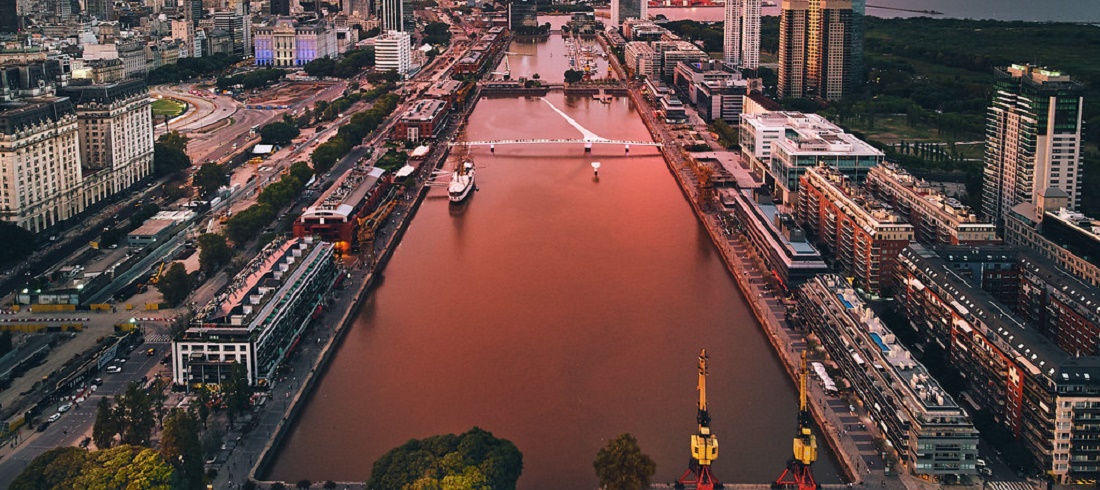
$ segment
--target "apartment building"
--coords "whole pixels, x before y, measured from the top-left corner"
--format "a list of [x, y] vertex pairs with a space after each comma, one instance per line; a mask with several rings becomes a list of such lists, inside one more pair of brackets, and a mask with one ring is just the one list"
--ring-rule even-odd
[[894, 282], [894, 271], [898, 253], [914, 239], [913, 226], [908, 223], [889, 206], [851, 185], [849, 179], [838, 170], [825, 166], [808, 169], [801, 178], [802, 186], [797, 207], [797, 217], [807, 231], [836, 261], [840, 268], [852, 277], [856, 286], [871, 294], [881, 294], [891, 289]]
[[1096, 259], [1100, 254], [1100, 221], [1068, 209], [1068, 194], [1057, 188], [1048, 188], [1039, 198], [1038, 203], [1026, 202], [1015, 206], [1005, 217], [1004, 239], [1006, 243], [1030, 249], [1053, 261], [1079, 279], [1095, 286], [1100, 286], [1100, 266]]
[[910, 174], [896, 164], [886, 163], [870, 169], [865, 184], [868, 191], [877, 198], [889, 204], [914, 227], [915, 240], [926, 245], [987, 245], [999, 242], [994, 225], [981, 219], [957, 199], [948, 197], [932, 187], [929, 183]]
[[914, 474], [936, 480], [947, 476], [977, 475], [978, 434], [966, 410], [955, 401], [897, 339], [894, 334], [864, 302], [843, 277], [831, 273], [815, 276], [798, 288], [798, 313], [813, 330], [831, 360], [859, 398], [874, 422], [884, 428], [883, 432], [891, 443], [889, 450]]
[[177, 385], [219, 385], [231, 374], [235, 364], [244, 365], [250, 385], [264, 385], [273, 381], [277, 369], [293, 348], [322, 305], [324, 298], [339, 272], [334, 259], [333, 244], [308, 237], [288, 239], [278, 239], [265, 247], [237, 276], [228, 289], [196, 313], [194, 322], [172, 344], [173, 382]]
[[407, 74], [411, 67], [411, 38], [409, 32], [389, 31], [384, 34], [375, 38], [376, 68], [381, 71], [393, 70], [402, 75]]

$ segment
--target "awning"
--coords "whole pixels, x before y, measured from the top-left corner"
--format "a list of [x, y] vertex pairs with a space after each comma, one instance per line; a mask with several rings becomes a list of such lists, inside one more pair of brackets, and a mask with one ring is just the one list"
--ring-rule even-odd
[[415, 170], [414, 166], [409, 165], [405, 165], [405, 166], [398, 170], [395, 175], [396, 179], [401, 179], [406, 178], [412, 174]]
[[264, 155], [272, 153], [273, 149], [274, 149], [274, 145], [257, 144], [254, 147], [252, 152], [253, 154]]

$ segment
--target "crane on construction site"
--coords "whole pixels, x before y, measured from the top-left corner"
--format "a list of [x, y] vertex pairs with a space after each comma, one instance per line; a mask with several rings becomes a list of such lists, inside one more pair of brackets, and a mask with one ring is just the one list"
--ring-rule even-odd
[[696, 490], [709, 490], [722, 488], [722, 484], [714, 477], [711, 471], [711, 465], [718, 455], [718, 441], [716, 435], [710, 430], [710, 416], [707, 408], [706, 389], [706, 377], [708, 373], [706, 349], [701, 349], [698, 359], [698, 390], [699, 394], [697, 416], [698, 429], [696, 434], [691, 435], [691, 450], [692, 456], [688, 467], [676, 483], [676, 488], [681, 489], [692, 484]]
[[807, 379], [808, 375], [806, 354], [803, 350], [801, 357], [799, 384], [799, 395], [800, 405], [798, 417], [798, 430], [793, 440], [793, 458], [787, 462], [787, 467], [776, 481], [776, 486], [787, 487], [795, 487], [799, 490], [816, 490], [818, 486], [812, 474], [812, 465], [817, 458], [817, 446], [816, 439], [812, 432], [812, 416], [808, 408]]

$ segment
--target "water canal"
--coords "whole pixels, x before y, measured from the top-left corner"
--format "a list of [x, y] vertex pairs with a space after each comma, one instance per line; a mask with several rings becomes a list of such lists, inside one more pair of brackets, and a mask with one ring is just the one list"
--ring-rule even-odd
[[[630, 431], [658, 464], [655, 481], [672, 482], [687, 466], [689, 435], [695, 431], [696, 354], [704, 346], [711, 357], [710, 409], [722, 449], [714, 471], [723, 481], [765, 483], [777, 477], [789, 455], [795, 424], [797, 395], [735, 285], [655, 148], [633, 148], [628, 158], [620, 147], [598, 147], [588, 155], [580, 145], [499, 146], [495, 154], [475, 149], [479, 190], [461, 209], [449, 206], [444, 189], [432, 189], [376, 288], [287, 441], [270, 476], [284, 481], [366, 480], [377, 457], [412, 438], [465, 431], [476, 425], [514, 442], [525, 455], [520, 489], [582, 489], [596, 486], [592, 460], [609, 438]], [[493, 98], [480, 100], [466, 130], [469, 140], [577, 137], [577, 133], [541, 99]], [[603, 137], [630, 140], [650, 138], [627, 98], [607, 103], [552, 93], [547, 100]], [[532, 53], [511, 69], [540, 74], [543, 80], [560, 80], [567, 65], [560, 37], [547, 42], [512, 46], [511, 51]], [[825, 458], [815, 468], [821, 482], [838, 482], [835, 464]], [[602, 162], [598, 180], [589, 165]]]

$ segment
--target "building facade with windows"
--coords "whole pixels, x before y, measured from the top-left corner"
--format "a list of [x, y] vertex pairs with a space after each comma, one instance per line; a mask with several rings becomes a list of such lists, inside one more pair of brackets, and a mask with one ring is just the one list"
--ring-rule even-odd
[[197, 313], [191, 326], [172, 342], [173, 384], [194, 386], [199, 385], [217, 387], [229, 377], [236, 363], [244, 366], [249, 385], [266, 385], [273, 381], [278, 367], [297, 343], [302, 333], [317, 314], [329, 289], [340, 272], [334, 260], [333, 244], [307, 237], [286, 240], [278, 239], [267, 246], [248, 264], [227, 289]]
[[843, 277], [833, 274], [817, 275], [798, 288], [798, 311], [820, 340], [832, 362], [850, 384], [852, 392], [858, 396], [874, 422], [882, 427], [891, 444], [889, 448], [912, 473], [937, 479], [977, 474], [978, 434], [966, 410], [957, 403], [897, 339], [894, 334], [862, 300]]
[[896, 212], [907, 219], [914, 226], [915, 240], [926, 245], [987, 245], [999, 242], [994, 225], [981, 219], [966, 206], [956, 199], [947, 197], [924, 180], [917, 178], [895, 164], [885, 163], [870, 169], [865, 184], [869, 193], [893, 206]]
[[994, 70], [995, 80], [993, 102], [987, 113], [986, 126], [986, 146], [982, 205], [983, 214], [1003, 228], [1005, 215], [1015, 206], [1024, 202], [1038, 202], [1038, 197], [1049, 187], [1059, 188], [1068, 195], [1068, 208], [1075, 211], [1079, 203], [1081, 144], [1084, 85], [1059, 72], [1027, 65], [1013, 65]]
[[82, 195], [82, 174], [77, 115], [70, 100], [63, 97], [38, 97], [24, 99], [0, 106], [0, 207], [0, 219], [36, 233], [73, 217], [84, 209]]
[[759, 66], [761, 0], [726, 0], [724, 15], [724, 35], [723, 60], [727, 65], [749, 70], [756, 70]]
[[825, 166], [808, 169], [801, 179], [803, 188], [799, 195], [797, 216], [812, 238], [833, 256], [840, 267], [853, 278], [855, 285], [872, 294], [879, 294], [893, 287], [896, 257], [914, 238], [913, 226], [894, 212], [892, 208], [850, 184], [848, 178], [838, 170]]
[[934, 342], [945, 351], [949, 364], [966, 381], [962, 397], [976, 412], [982, 412], [1007, 429], [1029, 450], [1037, 466], [1063, 483], [1078, 479], [1094, 479], [1100, 476], [1100, 449], [1095, 442], [1100, 435], [1100, 428], [1091, 421], [1100, 408], [1100, 357], [1071, 354], [980, 286], [992, 272], [1014, 268], [1015, 251], [1004, 251], [1004, 247], [943, 247], [932, 250], [915, 243], [903, 251], [898, 260], [899, 292], [895, 299], [924, 342]]
[[423, 139], [435, 137], [445, 126], [448, 117], [447, 102], [443, 100], [433, 99], [420, 99], [414, 103], [411, 108], [395, 122], [393, 132], [393, 139], [416, 142]]
[[257, 27], [253, 33], [255, 65], [281, 67], [302, 66], [314, 60], [327, 57], [334, 58], [338, 55], [336, 32], [332, 25], [323, 21], [311, 23], [298, 23], [290, 19], [278, 19], [274, 25]]
[[828, 100], [837, 100], [850, 93], [853, 79], [853, 63], [852, 0], [783, 0], [780, 27], [778, 90], [780, 97], [806, 98], [818, 98]]
[[610, 19], [609, 25], [618, 28], [628, 19], [638, 19], [643, 20], [647, 19], [648, 5], [648, 0], [611, 0]]
[[1079, 279], [1095, 286], [1100, 286], [1100, 265], [1096, 258], [1100, 256], [1100, 221], [1067, 209], [1068, 195], [1059, 188], [1048, 188], [1039, 198], [1038, 204], [1027, 202], [1018, 205], [1005, 215], [1004, 239], [1006, 243], [1033, 250], [1042, 256], [1053, 261]]
[[408, 73], [411, 67], [411, 38], [408, 32], [390, 31], [375, 38], [376, 69], [382, 71], [394, 70], [399, 74], [404, 75]]
[[132, 186], [152, 174], [154, 134], [151, 106], [146, 81], [138, 79], [133, 79], [117, 83], [88, 85], [71, 84], [58, 89], [58, 94], [70, 98], [77, 115], [83, 179], [82, 198], [86, 207]]

